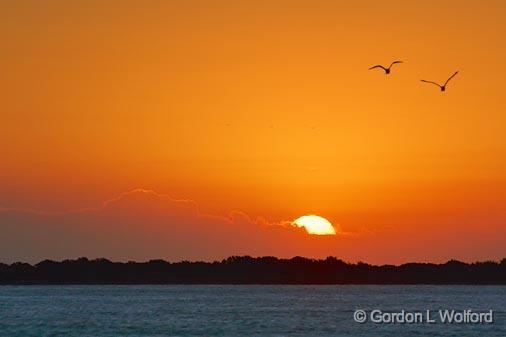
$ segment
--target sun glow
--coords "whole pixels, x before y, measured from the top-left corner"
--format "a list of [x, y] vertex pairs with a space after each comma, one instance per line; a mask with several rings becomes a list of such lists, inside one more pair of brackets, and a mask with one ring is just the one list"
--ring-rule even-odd
[[322, 217], [315, 215], [307, 215], [305, 216], [301, 216], [292, 223], [299, 227], [304, 227], [309, 234], [322, 235], [335, 235], [336, 232], [332, 224], [326, 219]]

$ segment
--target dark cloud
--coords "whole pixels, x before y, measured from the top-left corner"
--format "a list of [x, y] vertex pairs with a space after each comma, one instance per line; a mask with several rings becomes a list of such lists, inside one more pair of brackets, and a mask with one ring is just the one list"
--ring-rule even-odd
[[[272, 223], [264, 219], [253, 219], [242, 212], [235, 211], [226, 216], [213, 215], [201, 213], [197, 204], [190, 200], [177, 200], [149, 190], [136, 189], [104, 202], [99, 207], [55, 212], [4, 208], [0, 210], [0, 253], [4, 261], [37, 261], [44, 258], [62, 259], [82, 256], [97, 257], [105, 257], [117, 260], [163, 258], [171, 260], [191, 259], [208, 260], [220, 259], [232, 255], [275, 255], [280, 256], [303, 255], [315, 255], [306, 241], [309, 236], [304, 229], [298, 228], [289, 222]], [[320, 238], [321, 242], [329, 239]]]

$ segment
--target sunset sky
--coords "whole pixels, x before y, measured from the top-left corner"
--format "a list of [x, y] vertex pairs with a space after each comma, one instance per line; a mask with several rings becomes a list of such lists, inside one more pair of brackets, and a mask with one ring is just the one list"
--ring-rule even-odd
[[[505, 96], [506, 61], [506, 1], [195, 1], [5, 1], [0, 3], [0, 262], [26, 261], [36, 262], [46, 258], [105, 257], [117, 260], [169, 259], [214, 260], [233, 255], [259, 255], [323, 257], [333, 255], [351, 262], [398, 263], [409, 261], [484, 260], [506, 258], [506, 103]], [[335, 225], [337, 235], [313, 236], [291, 224], [297, 217], [317, 213]], [[394, 60], [404, 60], [387, 76], [380, 70], [367, 70], [372, 64], [388, 64]], [[420, 78], [443, 83], [454, 71], [460, 71], [443, 93]]]

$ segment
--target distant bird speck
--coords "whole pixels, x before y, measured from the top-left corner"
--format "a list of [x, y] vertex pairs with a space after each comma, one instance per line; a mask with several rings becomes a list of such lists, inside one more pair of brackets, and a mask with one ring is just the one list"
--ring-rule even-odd
[[369, 70], [375, 69], [376, 68], [380, 68], [384, 70], [386, 75], [390, 74], [391, 70], [391, 68], [394, 64], [403, 63], [403, 61], [394, 61], [387, 67], [385, 67], [381, 65], [376, 65], [369, 68]]
[[446, 86], [451, 79], [459, 72], [457, 70], [454, 74], [449, 77], [443, 85], [441, 85], [435, 82], [425, 80], [421, 80], [421, 82], [433, 84], [441, 88], [440, 89], [443, 93], [446, 89]]

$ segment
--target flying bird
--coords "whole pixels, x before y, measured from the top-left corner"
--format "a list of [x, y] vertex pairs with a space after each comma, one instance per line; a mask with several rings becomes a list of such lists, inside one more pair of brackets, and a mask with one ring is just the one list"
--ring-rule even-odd
[[441, 85], [435, 82], [425, 80], [421, 80], [421, 82], [433, 84], [439, 87], [443, 93], [446, 89], [446, 86], [451, 79], [456, 75], [457, 75], [458, 71], [455, 72], [455, 73], [448, 78], [444, 84], [445, 85]]
[[391, 68], [394, 64], [403, 63], [403, 61], [394, 61], [387, 67], [385, 67], [381, 65], [376, 65], [368, 69], [371, 70], [376, 68], [380, 68], [384, 70], [386, 75], [390, 74], [391, 70]]

